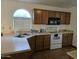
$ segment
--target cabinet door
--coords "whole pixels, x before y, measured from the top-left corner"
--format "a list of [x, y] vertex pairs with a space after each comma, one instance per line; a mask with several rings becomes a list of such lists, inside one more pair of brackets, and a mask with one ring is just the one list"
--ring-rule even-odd
[[37, 37], [36, 35], [36, 51], [43, 50], [43, 36], [42, 35], [38, 35]]
[[65, 33], [63, 34], [62, 45], [63, 47], [67, 46], [71, 46], [72, 44], [73, 37], [73, 33]]
[[64, 24], [66, 23], [65, 19], [66, 20], [65, 14], [66, 16], [65, 12], [61, 12], [60, 14], [61, 18], [61, 23]]
[[48, 24], [48, 11], [44, 10], [43, 9], [42, 16], [42, 21], [41, 19], [42, 24]]
[[68, 46], [67, 42], [68, 36], [67, 34], [63, 34], [62, 41], [62, 45], [63, 47]]
[[48, 11], [48, 17], [55, 17], [56, 16], [56, 12], [54, 11]]
[[61, 12], [57, 11], [56, 12], [56, 17], [61, 18]]
[[70, 47], [72, 45], [73, 35], [73, 33], [69, 33], [68, 36], [68, 40], [66, 41], [68, 41], [67, 43]]
[[35, 36], [30, 38], [29, 37], [28, 41], [31, 48], [34, 53], [35, 49]]
[[44, 35], [44, 39], [43, 37], [44, 43], [44, 49], [50, 49], [50, 35]]
[[36, 9], [34, 9], [34, 24], [41, 24], [42, 14], [42, 10]]
[[71, 14], [67, 12], [65, 13], [66, 15], [65, 14], [66, 19], [65, 20], [65, 24], [68, 24], [66, 25], [70, 24], [70, 18]]

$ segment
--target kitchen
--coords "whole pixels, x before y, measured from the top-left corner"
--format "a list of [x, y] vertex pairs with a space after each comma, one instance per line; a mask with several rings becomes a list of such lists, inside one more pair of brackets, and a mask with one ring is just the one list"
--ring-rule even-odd
[[[25, 47], [25, 50], [27, 46], [29, 47], [29, 50], [30, 48], [33, 49], [33, 52], [35, 52], [35, 51], [43, 50], [44, 49], [45, 50], [45, 49], [55, 49], [55, 48], [61, 48], [62, 46], [69, 46], [72, 45], [76, 47], [76, 39], [78, 39], [76, 38], [76, 31], [75, 31], [76, 30], [76, 7], [72, 7], [72, 8], [59, 8], [59, 7], [52, 7], [52, 6], [47, 6], [47, 5], [33, 4], [31, 3], [30, 4], [28, 3], [27, 4], [25, 2], [20, 2], [20, 1], [8, 1], [6, 0], [6, 1], [3, 0], [2, 2], [2, 14], [1, 15], [2, 15], [2, 19], [1, 19], [1, 31], [3, 33], [3, 36], [4, 36], [4, 33], [6, 35], [7, 34], [7, 35], [9, 34], [12, 35], [11, 39], [13, 37], [14, 37], [18, 35], [18, 32], [19, 34], [24, 34], [25, 33], [26, 35], [23, 35], [25, 38], [29, 38], [28, 40], [29, 40], [28, 44], [27, 44], [27, 46], [25, 45], [25, 43], [23, 43], [24, 45], [23, 46]], [[22, 20], [21, 23], [17, 22], [18, 20], [17, 21], [15, 20], [16, 23], [14, 23], [14, 25], [13, 25], [13, 20], [14, 18], [13, 18], [13, 15], [15, 11], [19, 9], [24, 9], [30, 12], [29, 13], [31, 14], [32, 19], [34, 18], [34, 20], [29, 19], [28, 22], [26, 22], [25, 21], [22, 23]], [[48, 16], [48, 13], [50, 17], [56, 14], [57, 17], [61, 17], [61, 20], [62, 20], [62, 24], [59, 25], [48, 25], [48, 19], [47, 16]], [[57, 38], [56, 39], [59, 39], [59, 36], [60, 38], [64, 39], [64, 40], [61, 40], [61, 39], [59, 41], [56, 41], [56, 43], [55, 42], [53, 42], [53, 40], [52, 40], [52, 43], [51, 40], [49, 40], [51, 38], [55, 36], [57, 36]], [[15, 39], [12, 39], [13, 43], [17, 43], [17, 44], [14, 45], [15, 49], [17, 46], [20, 46], [20, 43], [17, 43], [17, 42], [20, 42], [20, 40], [19, 39], [16, 39], [16, 40]], [[71, 18], [69, 20], [67, 19], [66, 21], [65, 18], [67, 18], [70, 17], [70, 16], [67, 17], [67, 16], [64, 16], [64, 15], [68, 15], [68, 12], [69, 14], [71, 13]], [[1, 50], [5, 50], [5, 52], [8, 52], [6, 51], [5, 46], [7, 43], [4, 43], [4, 45], [2, 44], [2, 46], [4, 46], [4, 47], [3, 47], [4, 49]], [[10, 48], [8, 48], [9, 46], [8, 47], [6, 46], [7, 49], [10, 49], [10, 50], [7, 51], [15, 51], [15, 53], [17, 52], [15, 50], [12, 50]], [[3, 41], [7, 42], [7, 40], [5, 40], [6, 38], [5, 37], [2, 37], [1, 39], [4, 39]], [[25, 26], [22, 25], [23, 24], [27, 26], [27, 28], [24, 28]], [[32, 42], [32, 44], [30, 44], [30, 47], [28, 45], [30, 42]], [[22, 38], [19, 38], [22, 39], [24, 37], [20, 36], [20, 37], [22, 37]], [[45, 39], [45, 42], [44, 42], [44, 38], [47, 38]], [[30, 39], [33, 40], [33, 42], [32, 41], [30, 41]], [[12, 55], [15, 56], [15, 59], [16, 59], [16, 56], [15, 55]], [[20, 24], [16, 26], [16, 24]], [[44, 44], [46, 45], [44, 48]], [[31, 47], [31, 45], [33, 46], [33, 48]], [[18, 53], [16, 55], [20, 55]], [[56, 35], [53, 34], [54, 32]], [[39, 13], [41, 11], [42, 13]], [[40, 40], [37, 40], [37, 39], [40, 39]], [[22, 42], [25, 42], [25, 41], [22, 41]], [[51, 48], [50, 48], [50, 45], [51, 45]], [[10, 46], [11, 47], [13, 48], [12, 46]], [[34, 15], [33, 17], [32, 15]], [[32, 24], [32, 22], [34, 23]], [[42, 29], [41, 31], [40, 29]], [[15, 33], [14, 35], [13, 33]], [[70, 39], [69, 41], [68, 39]], [[65, 39], [66, 41], [64, 41]], [[11, 43], [10, 41], [9, 43]], [[39, 43], [41, 43], [41, 45]], [[36, 47], [34, 48], [34, 46]], [[33, 40], [34, 37], [34, 40]], [[47, 42], [47, 43], [44, 43]], [[7, 44], [10, 45], [10, 44]], [[69, 12], [71, 12], [69, 13]], [[44, 13], [42, 14], [42, 13]], [[37, 15], [35, 16], [35, 15]], [[39, 19], [37, 20], [37, 19]], [[38, 20], [40, 20], [38, 21]], [[69, 21], [69, 20], [71, 20]], [[20, 25], [20, 27], [19, 26]], [[20, 28], [20, 27], [22, 27]], [[20, 30], [18, 31], [18, 30]], [[12, 32], [14, 32], [12, 33]], [[61, 34], [63, 34], [61, 35]], [[30, 36], [32, 36], [30, 37]], [[53, 36], [51, 37], [51, 36]], [[66, 37], [64, 38], [64, 37]], [[35, 42], [35, 44], [34, 43]], [[65, 42], [63, 43], [63, 42]], [[52, 47], [52, 46], [54, 46]], [[41, 48], [41, 47], [43, 47]], [[36, 49], [36, 48], [38, 48]], [[36, 50], [34, 51], [34, 50]], [[25, 59], [23, 58], [23, 59]], [[7, 6], [7, 7], [6, 7]], [[44, 12], [43, 12], [44, 11]], [[33, 14], [34, 13], [34, 14]], [[39, 14], [38, 14], [39, 13]], [[63, 15], [63, 16], [62, 15]], [[75, 19], [75, 20], [74, 19]], [[32, 25], [31, 24], [32, 24]], [[52, 33], [52, 34], [51, 33]], [[58, 34], [59, 33], [59, 34]], [[17, 38], [17, 37], [16, 38]], [[33, 38], [32, 38], [33, 37]], [[4, 38], [5, 38], [5, 39]], [[15, 40], [15, 41], [14, 41]], [[26, 41], [27, 42], [27, 41]], [[63, 42], [62, 42], [63, 41]], [[37, 44], [38, 43], [38, 44]], [[43, 44], [43, 45], [42, 45]], [[58, 44], [58, 45], [57, 45]], [[1, 47], [2, 48], [2, 47]], [[4, 52], [4, 51], [3, 51]], [[30, 52], [31, 53], [31, 52]], [[22, 54], [21, 54], [22, 55]], [[24, 54], [25, 55], [25, 54]], [[19, 57], [18, 57], [19, 58]], [[55, 59], [55, 58], [54, 59]]]

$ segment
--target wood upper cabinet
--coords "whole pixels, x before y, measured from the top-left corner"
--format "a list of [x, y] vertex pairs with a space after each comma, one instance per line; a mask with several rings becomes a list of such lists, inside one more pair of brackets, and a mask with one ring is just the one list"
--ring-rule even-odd
[[61, 12], [57, 11], [56, 13], [56, 17], [60, 18], [61, 20], [61, 24], [66, 24], [66, 25], [70, 24], [70, 16], [71, 16], [70, 12]]
[[48, 11], [48, 17], [56, 17], [56, 12], [54, 11]]
[[73, 37], [73, 33], [64, 33], [62, 37], [62, 45], [63, 47], [67, 46], [71, 46], [72, 45]]
[[41, 19], [42, 24], [48, 24], [48, 11], [44, 10], [43, 9], [42, 16], [42, 21]]
[[48, 24], [48, 11], [39, 9], [34, 9], [34, 24]]
[[61, 12], [57, 11], [56, 12], [56, 17], [61, 18]]
[[70, 25], [70, 14], [71, 16], [70, 12], [66, 12], [56, 11], [52, 11], [39, 9], [34, 9], [34, 24], [48, 24], [48, 18], [51, 17], [57, 17], [61, 19], [61, 23], [64, 24], [68, 25], [69, 23]]
[[65, 12], [61, 12], [60, 14], [61, 22], [62, 24], [66, 24], [66, 16]]
[[36, 9], [34, 9], [34, 24], [41, 24], [42, 23], [41, 19], [42, 21], [42, 10]]
[[61, 20], [61, 24], [66, 24], [66, 25], [70, 24], [70, 18], [71, 14], [68, 12], [61, 12], [57, 11], [56, 13], [56, 17], [60, 18]]
[[66, 12], [65, 15], [66, 19], [65, 17], [65, 24], [68, 24], [66, 25], [70, 24], [70, 19], [71, 13], [70, 12]]

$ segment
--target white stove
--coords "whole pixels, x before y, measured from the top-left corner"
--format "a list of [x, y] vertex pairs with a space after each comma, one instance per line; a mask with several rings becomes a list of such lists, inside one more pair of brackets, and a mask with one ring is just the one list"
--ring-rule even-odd
[[50, 49], [62, 48], [62, 33], [52, 33], [51, 36], [51, 40], [49, 41], [51, 41], [50, 45]]

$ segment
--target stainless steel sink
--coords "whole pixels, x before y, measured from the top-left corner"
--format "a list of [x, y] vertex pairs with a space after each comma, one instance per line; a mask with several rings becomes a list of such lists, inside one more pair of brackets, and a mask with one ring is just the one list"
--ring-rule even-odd
[[31, 35], [27, 33], [22, 33], [24, 34], [19, 34], [14, 37], [17, 37], [22, 38], [23, 37]]

